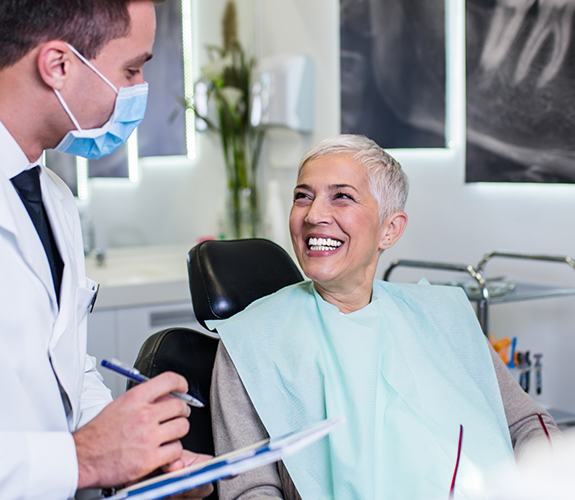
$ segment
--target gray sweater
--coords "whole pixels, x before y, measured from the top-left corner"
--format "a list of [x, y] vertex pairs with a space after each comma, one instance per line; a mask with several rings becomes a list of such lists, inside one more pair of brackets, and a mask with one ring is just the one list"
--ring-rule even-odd
[[[220, 341], [213, 373], [211, 396], [212, 420], [215, 445], [215, 451], [217, 455], [250, 445], [269, 437], [249, 397], [226, 349]], [[502, 397], [507, 422], [516, 459], [519, 459], [530, 443], [546, 438], [536, 413], [541, 413], [550, 435], [554, 439], [562, 439], [561, 433], [549, 414], [536, 404], [521, 388], [500, 358], [490, 346], [490, 350]], [[283, 462], [262, 467], [219, 482], [218, 486], [219, 498], [223, 500], [239, 499], [243, 500], [272, 499], [301, 500]]]

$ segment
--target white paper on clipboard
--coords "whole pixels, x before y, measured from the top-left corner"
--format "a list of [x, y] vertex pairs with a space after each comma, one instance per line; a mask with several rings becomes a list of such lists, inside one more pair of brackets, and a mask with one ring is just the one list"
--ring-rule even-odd
[[107, 500], [158, 500], [212, 482], [239, 474], [243, 472], [275, 462], [294, 454], [309, 445], [325, 436], [337, 427], [345, 422], [345, 417], [341, 416], [324, 420], [277, 438], [268, 439], [198, 464], [176, 471], [155, 477], [119, 491]]

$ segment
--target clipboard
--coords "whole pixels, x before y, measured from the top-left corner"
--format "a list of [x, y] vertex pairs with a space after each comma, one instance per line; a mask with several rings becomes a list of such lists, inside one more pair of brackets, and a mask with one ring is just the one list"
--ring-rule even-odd
[[157, 500], [222, 479], [237, 475], [243, 472], [275, 462], [294, 454], [323, 437], [345, 422], [345, 417], [340, 416], [321, 421], [301, 429], [276, 438], [267, 439], [244, 448], [222, 455], [201, 463], [169, 473], [163, 474], [141, 482], [119, 491], [107, 500]]

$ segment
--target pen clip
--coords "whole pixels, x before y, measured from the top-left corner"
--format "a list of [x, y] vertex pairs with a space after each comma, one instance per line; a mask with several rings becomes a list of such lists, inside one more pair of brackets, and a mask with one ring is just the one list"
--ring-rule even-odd
[[[119, 368], [121, 368], [131, 373], [136, 375], [140, 375], [141, 373], [138, 369], [119, 360], [115, 358], [112, 358], [108, 363], [115, 366]], [[103, 362], [107, 360], [103, 360]]]

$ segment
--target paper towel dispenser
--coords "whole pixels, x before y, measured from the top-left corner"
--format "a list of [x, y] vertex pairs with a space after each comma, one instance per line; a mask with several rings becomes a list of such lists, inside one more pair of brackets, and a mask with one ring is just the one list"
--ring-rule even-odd
[[251, 87], [252, 97], [251, 123], [253, 127], [263, 126], [279, 126], [306, 133], [313, 132], [313, 112], [314, 104], [313, 100], [314, 72], [312, 59], [306, 56], [300, 55], [279, 54], [262, 58], [253, 70]]

